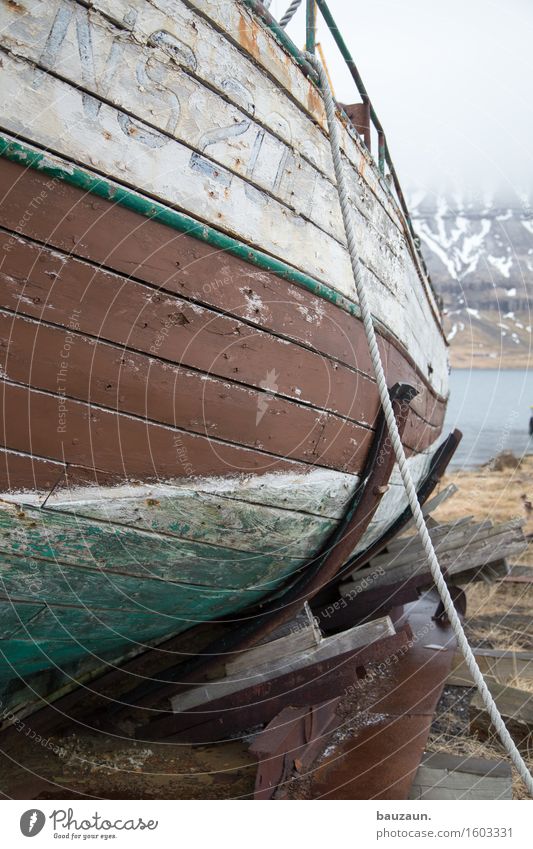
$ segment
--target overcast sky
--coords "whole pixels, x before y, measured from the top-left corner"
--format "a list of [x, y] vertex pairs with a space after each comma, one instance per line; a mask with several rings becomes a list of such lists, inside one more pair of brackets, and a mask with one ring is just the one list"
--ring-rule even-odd
[[[446, 184], [482, 192], [500, 187], [520, 194], [533, 191], [533, 0], [330, 0], [328, 4], [351, 51], [382, 122], [401, 181], [408, 190], [420, 187], [432, 191]], [[318, 39], [323, 45], [338, 101], [355, 102], [354, 86], [319, 14]], [[299, 46], [303, 46], [305, 35], [305, 1], [287, 30]], [[279, 19], [289, 4], [289, 0], [273, 0], [270, 11]]]

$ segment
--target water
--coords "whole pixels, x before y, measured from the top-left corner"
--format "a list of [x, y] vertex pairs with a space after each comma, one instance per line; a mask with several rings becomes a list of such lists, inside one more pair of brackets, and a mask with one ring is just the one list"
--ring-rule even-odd
[[468, 468], [486, 463], [503, 450], [510, 450], [517, 456], [533, 452], [533, 440], [529, 436], [529, 418], [533, 412], [530, 408], [533, 403], [533, 370], [453, 370], [450, 379], [450, 397], [444, 429], [446, 434], [455, 427], [463, 431], [463, 438], [450, 466]]

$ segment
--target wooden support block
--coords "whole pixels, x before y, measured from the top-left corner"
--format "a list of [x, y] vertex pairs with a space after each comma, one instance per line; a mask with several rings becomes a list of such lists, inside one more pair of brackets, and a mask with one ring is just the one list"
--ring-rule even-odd
[[247, 688], [267, 683], [273, 679], [317, 663], [322, 662], [395, 634], [395, 629], [388, 616], [353, 628], [323, 640], [316, 646], [285, 658], [279, 656], [257, 672], [239, 673], [227, 677], [220, 681], [213, 681], [183, 692], [171, 699], [172, 708], [177, 713], [183, 712]]
[[[473, 649], [478, 664], [485, 678], [489, 678], [500, 684], [508, 685], [514, 679], [528, 679], [533, 680], [533, 652], [523, 652], [501, 651], [489, 649], [477, 649]], [[475, 686], [461, 652], [457, 652], [454, 656], [452, 669], [447, 684], [461, 686]]]
[[[530, 750], [533, 743], [533, 693], [524, 691], [489, 680], [487, 683], [508, 730], [518, 747], [527, 754]], [[470, 729], [483, 739], [496, 734], [479, 693], [476, 693], [470, 704]]]
[[137, 735], [143, 739], [170, 739], [192, 743], [203, 743], [224, 739], [246, 730], [267, 723], [289, 704], [294, 707], [302, 707], [327, 701], [347, 693], [356, 683], [366, 664], [405, 654], [409, 649], [412, 638], [412, 630], [406, 625], [392, 636], [381, 638], [372, 643], [286, 673], [221, 697], [182, 713], [167, 712], [138, 729]]
[[503, 761], [496, 761], [439, 753], [426, 753], [423, 756], [413, 782], [409, 796], [410, 799], [438, 800], [453, 799], [512, 799], [512, 773], [510, 765]]
[[306, 603], [303, 613], [271, 634], [269, 640], [246, 651], [240, 652], [225, 664], [226, 676], [231, 676], [241, 672], [256, 672], [283, 658], [291, 656], [313, 648], [321, 642], [322, 635], [315, 619]]

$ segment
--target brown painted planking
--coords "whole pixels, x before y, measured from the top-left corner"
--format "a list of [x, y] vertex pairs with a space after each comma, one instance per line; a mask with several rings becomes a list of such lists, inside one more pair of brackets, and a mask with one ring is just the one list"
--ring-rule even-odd
[[[1, 277], [3, 283], [0, 302], [3, 307], [54, 323], [81, 328], [83, 332], [184, 365], [203, 369], [246, 385], [276, 387], [276, 392], [340, 413], [344, 416], [373, 425], [378, 407], [378, 398], [375, 383], [349, 368], [295, 344], [287, 342], [232, 318], [151, 289], [141, 284], [24, 240], [0, 232], [0, 249], [5, 251]], [[437, 428], [441, 427], [444, 405], [428, 393], [421, 384], [427, 408], [432, 404]], [[394, 373], [400, 377], [409, 368], [397, 352], [394, 356]], [[415, 430], [419, 430], [420, 423], [413, 412]], [[438, 434], [438, 430], [425, 443], [429, 445]], [[360, 323], [354, 320], [354, 329], [360, 330]]]
[[95, 485], [100, 486], [116, 486], [132, 482], [125, 474], [116, 474], [97, 469], [75, 465], [69, 465], [57, 460], [51, 460], [26, 453], [21, 453], [0, 447], [0, 493], [27, 491], [49, 491], [53, 489]]
[[[1, 272], [4, 280], [2, 306], [62, 325], [79, 325], [83, 332], [189, 367], [193, 367], [250, 386], [265, 386], [281, 394], [371, 425], [377, 413], [378, 401], [375, 385], [362, 375], [303, 347], [280, 339], [258, 328], [245, 324], [240, 320], [185, 301], [178, 297], [151, 290], [142, 284], [94, 268], [69, 258], [65, 261], [45, 250], [38, 256], [32, 251], [33, 265], [22, 269], [19, 264], [21, 245], [16, 245], [8, 253]], [[81, 311], [72, 318], [74, 309]]]
[[0, 400], [5, 414], [3, 440], [6, 447], [12, 450], [33, 453], [46, 459], [55, 459], [89, 468], [93, 466], [119, 476], [149, 480], [215, 475], [237, 475], [241, 473], [263, 474], [276, 471], [304, 472], [309, 466], [223, 443], [213, 444], [208, 438], [145, 422], [139, 419], [92, 407], [84, 403], [66, 400], [64, 432], [59, 417], [61, 397], [3, 382]]
[[[38, 240], [171, 291], [237, 315], [337, 359], [366, 373], [372, 372], [365, 336], [359, 322], [336, 306], [272, 275], [161, 224], [144, 218], [135, 213], [60, 182], [51, 183], [41, 174], [2, 159], [0, 173], [8, 190], [0, 210], [0, 223]], [[396, 349], [402, 356], [401, 374], [390, 373], [391, 385], [400, 377], [410, 382], [423, 383], [429, 393], [435, 395], [422, 371], [416, 379], [414, 364], [398, 341], [391, 337], [381, 343]], [[25, 222], [25, 212], [43, 190], [49, 202], [32, 207], [32, 216]], [[406, 377], [406, 357], [412, 377]]]
[[[154, 292], [143, 285], [20, 239], [13, 242], [7, 233], [0, 233], [0, 250], [10, 245], [0, 273], [4, 282], [1, 306], [58, 324], [68, 324], [75, 309], [82, 311], [74, 319], [84, 332], [185, 365], [199, 367], [248, 385], [260, 385], [267, 372], [265, 361], [276, 373], [277, 392], [373, 425], [378, 407], [376, 384], [357, 372], [300, 346], [285, 342], [258, 329], [160, 292]], [[440, 428], [444, 407], [421, 386], [429, 412], [436, 411], [427, 419]], [[404, 378], [409, 369], [400, 353], [391, 351], [387, 359], [395, 379]], [[222, 356], [216, 356], [221, 349], [216, 334], [231, 341]], [[241, 363], [255, 370], [251, 374], [235, 371]], [[354, 386], [363, 388], [354, 404]], [[354, 330], [360, 330], [359, 322], [354, 321]], [[239, 356], [244, 349], [246, 357]]]
[[65, 330], [0, 312], [0, 336], [10, 340], [3, 356], [0, 349], [0, 366], [9, 380], [52, 392], [58, 392], [58, 373], [61, 362], [66, 363], [60, 385], [66, 396], [146, 418], [150, 421], [179, 427], [185, 430], [253, 448], [260, 447], [270, 453], [346, 471], [350, 469], [356, 448], [367, 446], [372, 437], [368, 430], [330, 414], [325, 414], [296, 403], [192, 372], [73, 333], [69, 337], [67, 360], [62, 357], [66, 335]]
[[64, 464], [7, 451], [0, 448], [0, 492], [4, 493], [12, 491], [29, 490], [48, 491], [52, 489], [61, 478], [65, 468]]

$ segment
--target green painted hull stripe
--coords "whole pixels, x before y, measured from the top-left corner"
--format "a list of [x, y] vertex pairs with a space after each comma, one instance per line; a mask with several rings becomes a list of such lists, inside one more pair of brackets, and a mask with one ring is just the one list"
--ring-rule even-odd
[[126, 208], [145, 217], [152, 219], [219, 249], [302, 287], [319, 297], [330, 302], [354, 316], [361, 317], [358, 305], [325, 284], [273, 257], [163, 204], [149, 199], [116, 183], [69, 163], [62, 164], [51, 157], [55, 155], [41, 152], [0, 134], [0, 155], [11, 161], [31, 168]]

